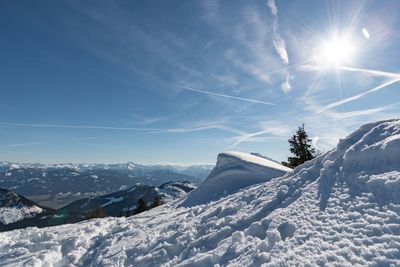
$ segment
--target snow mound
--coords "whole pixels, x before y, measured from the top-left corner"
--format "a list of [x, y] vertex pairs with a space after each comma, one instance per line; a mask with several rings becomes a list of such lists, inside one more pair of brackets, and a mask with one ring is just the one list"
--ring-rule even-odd
[[273, 178], [281, 176], [290, 171], [291, 169], [270, 160], [254, 155], [242, 152], [226, 152], [218, 154], [217, 164], [205, 181], [195, 190], [189, 194], [187, 198], [183, 201], [182, 206], [188, 207], [201, 204], [204, 204], [230, 194], [248, 186], [267, 181]]
[[390, 120], [366, 125], [341, 141], [336, 148], [298, 167], [292, 172], [257, 185], [250, 186], [211, 203], [187, 208], [179, 206], [180, 202], [170, 203], [129, 218], [117, 218], [95, 219], [87, 222], [42, 229], [32, 228], [0, 233], [0, 266], [30, 265], [41, 266], [330, 266], [400, 266], [400, 204], [399, 200], [400, 158], [399, 140], [400, 120]]

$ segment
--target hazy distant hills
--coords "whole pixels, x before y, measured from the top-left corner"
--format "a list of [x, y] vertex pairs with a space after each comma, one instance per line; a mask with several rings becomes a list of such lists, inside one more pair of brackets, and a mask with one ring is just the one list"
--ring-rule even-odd
[[106, 194], [125, 189], [138, 184], [158, 186], [171, 181], [188, 181], [197, 184], [205, 178], [209, 173], [213, 166], [211, 165], [194, 165], [185, 167], [169, 165], [144, 165], [132, 163], [120, 164], [53, 164], [49, 165], [39, 164], [23, 164], [4, 162], [0, 162], [0, 188], [5, 188], [30, 198], [42, 205], [54, 208], [58, 208], [79, 199]]

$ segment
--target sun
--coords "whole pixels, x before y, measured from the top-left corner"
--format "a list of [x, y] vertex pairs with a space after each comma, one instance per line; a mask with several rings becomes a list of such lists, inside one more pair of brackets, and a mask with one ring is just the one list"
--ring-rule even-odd
[[345, 35], [341, 36], [334, 36], [327, 40], [322, 41], [317, 48], [314, 56], [316, 61], [319, 65], [326, 66], [340, 67], [345, 64], [350, 64], [354, 61], [356, 50], [356, 46], [355, 42], [351, 40], [348, 36]]

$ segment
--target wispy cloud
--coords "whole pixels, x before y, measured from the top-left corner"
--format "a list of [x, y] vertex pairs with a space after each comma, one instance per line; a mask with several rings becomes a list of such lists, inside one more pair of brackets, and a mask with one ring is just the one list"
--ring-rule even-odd
[[177, 88], [179, 88], [183, 89], [200, 93], [205, 94], [221, 97], [233, 99], [237, 100], [250, 102], [259, 104], [270, 105], [276, 105], [276, 104], [268, 102], [251, 99], [247, 98], [239, 97], [223, 94], [216, 93], [208, 91], [206, 91], [190, 87], [186, 86], [179, 86], [178, 84]]
[[[278, 9], [276, 5], [275, 0], [268, 0], [268, 2], [267, 3], [273, 16], [273, 22], [272, 26], [273, 34], [273, 43], [276, 51], [281, 59], [285, 65], [289, 65], [289, 58], [288, 53], [286, 48], [286, 44], [285, 40], [281, 37], [279, 30], [278, 17]], [[283, 72], [285, 72], [285, 80], [281, 85], [281, 89], [286, 93], [290, 91], [291, 89], [290, 79], [290, 75], [287, 69]]]
[[360, 72], [372, 75], [373, 76], [385, 77], [390, 78], [395, 78], [400, 79], [400, 73], [396, 73], [383, 71], [379, 70], [374, 70], [362, 68], [357, 68], [345, 66], [340, 66], [339, 68], [343, 70], [355, 72]]
[[[311, 86], [310, 85], [308, 90], [303, 98], [308, 104], [308, 108], [312, 110], [315, 114], [326, 113], [326, 111], [330, 110], [334, 108], [348, 103], [362, 98], [370, 94], [381, 90], [400, 81], [400, 74], [398, 73], [388, 72], [379, 70], [360, 68], [351, 67], [345, 66], [339, 66], [338, 69], [342, 71], [358, 72], [364, 74], [368, 76], [380, 77], [385, 79], [384, 82], [368, 90], [353, 96], [348, 97], [338, 101], [336, 101], [327, 105], [321, 106], [312, 101], [309, 95], [310, 88], [314, 88], [315, 84]], [[303, 64], [298, 67], [299, 70], [308, 71], [312, 71], [317, 73], [316, 82], [319, 76], [323, 71], [325, 67], [317, 65], [309, 64]], [[366, 113], [371, 114], [382, 111], [381, 107], [376, 109], [365, 110], [361, 112], [357, 111], [352, 113], [355, 115], [366, 115]], [[335, 115], [340, 115], [340, 113], [331, 112], [330, 114], [336, 117]]]
[[147, 128], [125, 127], [104, 126], [84, 125], [74, 125], [52, 124], [23, 123], [5, 122], [0, 122], [0, 125], [6, 126], [21, 127], [51, 128], [83, 129], [105, 130], [126, 131], [136, 131], [152, 133], [187, 133], [192, 132], [203, 131], [213, 129], [217, 129], [226, 131], [238, 134], [242, 134], [243, 132], [239, 130], [223, 125], [210, 123], [208, 125], [204, 125], [192, 127], [163, 128]]
[[394, 103], [396, 104], [391, 104], [386, 106], [375, 108], [360, 110], [351, 111], [347, 112], [331, 112], [330, 111], [329, 116], [333, 118], [340, 119], [351, 118], [359, 116], [365, 116], [375, 114], [387, 110], [395, 108], [400, 104], [398, 103]]
[[28, 143], [19, 143], [13, 144], [3, 145], [3, 147], [21, 147], [26, 146], [39, 145], [42, 143], [38, 142], [32, 142]]
[[133, 114], [133, 117], [137, 118], [140, 121], [135, 121], [134, 124], [139, 125], [144, 125], [153, 124], [168, 119], [168, 117], [167, 116], [153, 117], [147, 117], [136, 114]]
[[71, 139], [74, 141], [85, 141], [96, 140], [101, 138], [101, 136], [91, 136], [87, 137], [84, 137]]
[[325, 111], [342, 105], [356, 100], [361, 98], [374, 92], [381, 90], [386, 87], [400, 81], [400, 80], [398, 77], [397, 79], [393, 79], [379, 85], [369, 90], [359, 94], [337, 101], [325, 106], [324, 108], [318, 111], [317, 110], [317, 114], [325, 112]]
[[289, 63], [289, 59], [288, 54], [286, 48], [286, 43], [284, 39], [280, 36], [278, 21], [278, 9], [276, 5], [275, 0], [268, 0], [268, 5], [270, 9], [273, 16], [273, 41], [275, 49], [278, 54], [282, 60], [286, 65]]
[[162, 130], [166, 130], [164, 129], [150, 128], [146, 128], [124, 127], [105, 126], [83, 125], [74, 125], [52, 124], [46, 124], [30, 123], [26, 123], [4, 122], [0, 122], [0, 125], [6, 126], [27, 127], [48, 128], [61, 128], [82, 129], [91, 129], [112, 130], [120, 130], [141, 131], [147, 131]]
[[262, 135], [268, 133], [268, 130], [262, 130], [257, 132], [248, 134], [244, 134], [235, 138], [238, 140], [233, 144], [226, 149], [231, 149], [246, 141], [251, 138]]

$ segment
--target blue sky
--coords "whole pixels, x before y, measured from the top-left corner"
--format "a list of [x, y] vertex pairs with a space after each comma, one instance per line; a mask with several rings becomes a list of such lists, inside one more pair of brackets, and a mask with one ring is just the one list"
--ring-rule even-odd
[[400, 105], [399, 77], [400, 65], [400, 31], [400, 1], [390, 1], [194, 1], [3, 1], [0, 5], [0, 24], [2, 36], [0, 46], [0, 160], [27, 162], [122, 162], [131, 161], [143, 163], [214, 163], [218, 153], [225, 150], [254, 151], [283, 161], [288, 155], [287, 140], [303, 122], [317, 147], [324, 151], [333, 147], [339, 139], [366, 122], [399, 117]]

